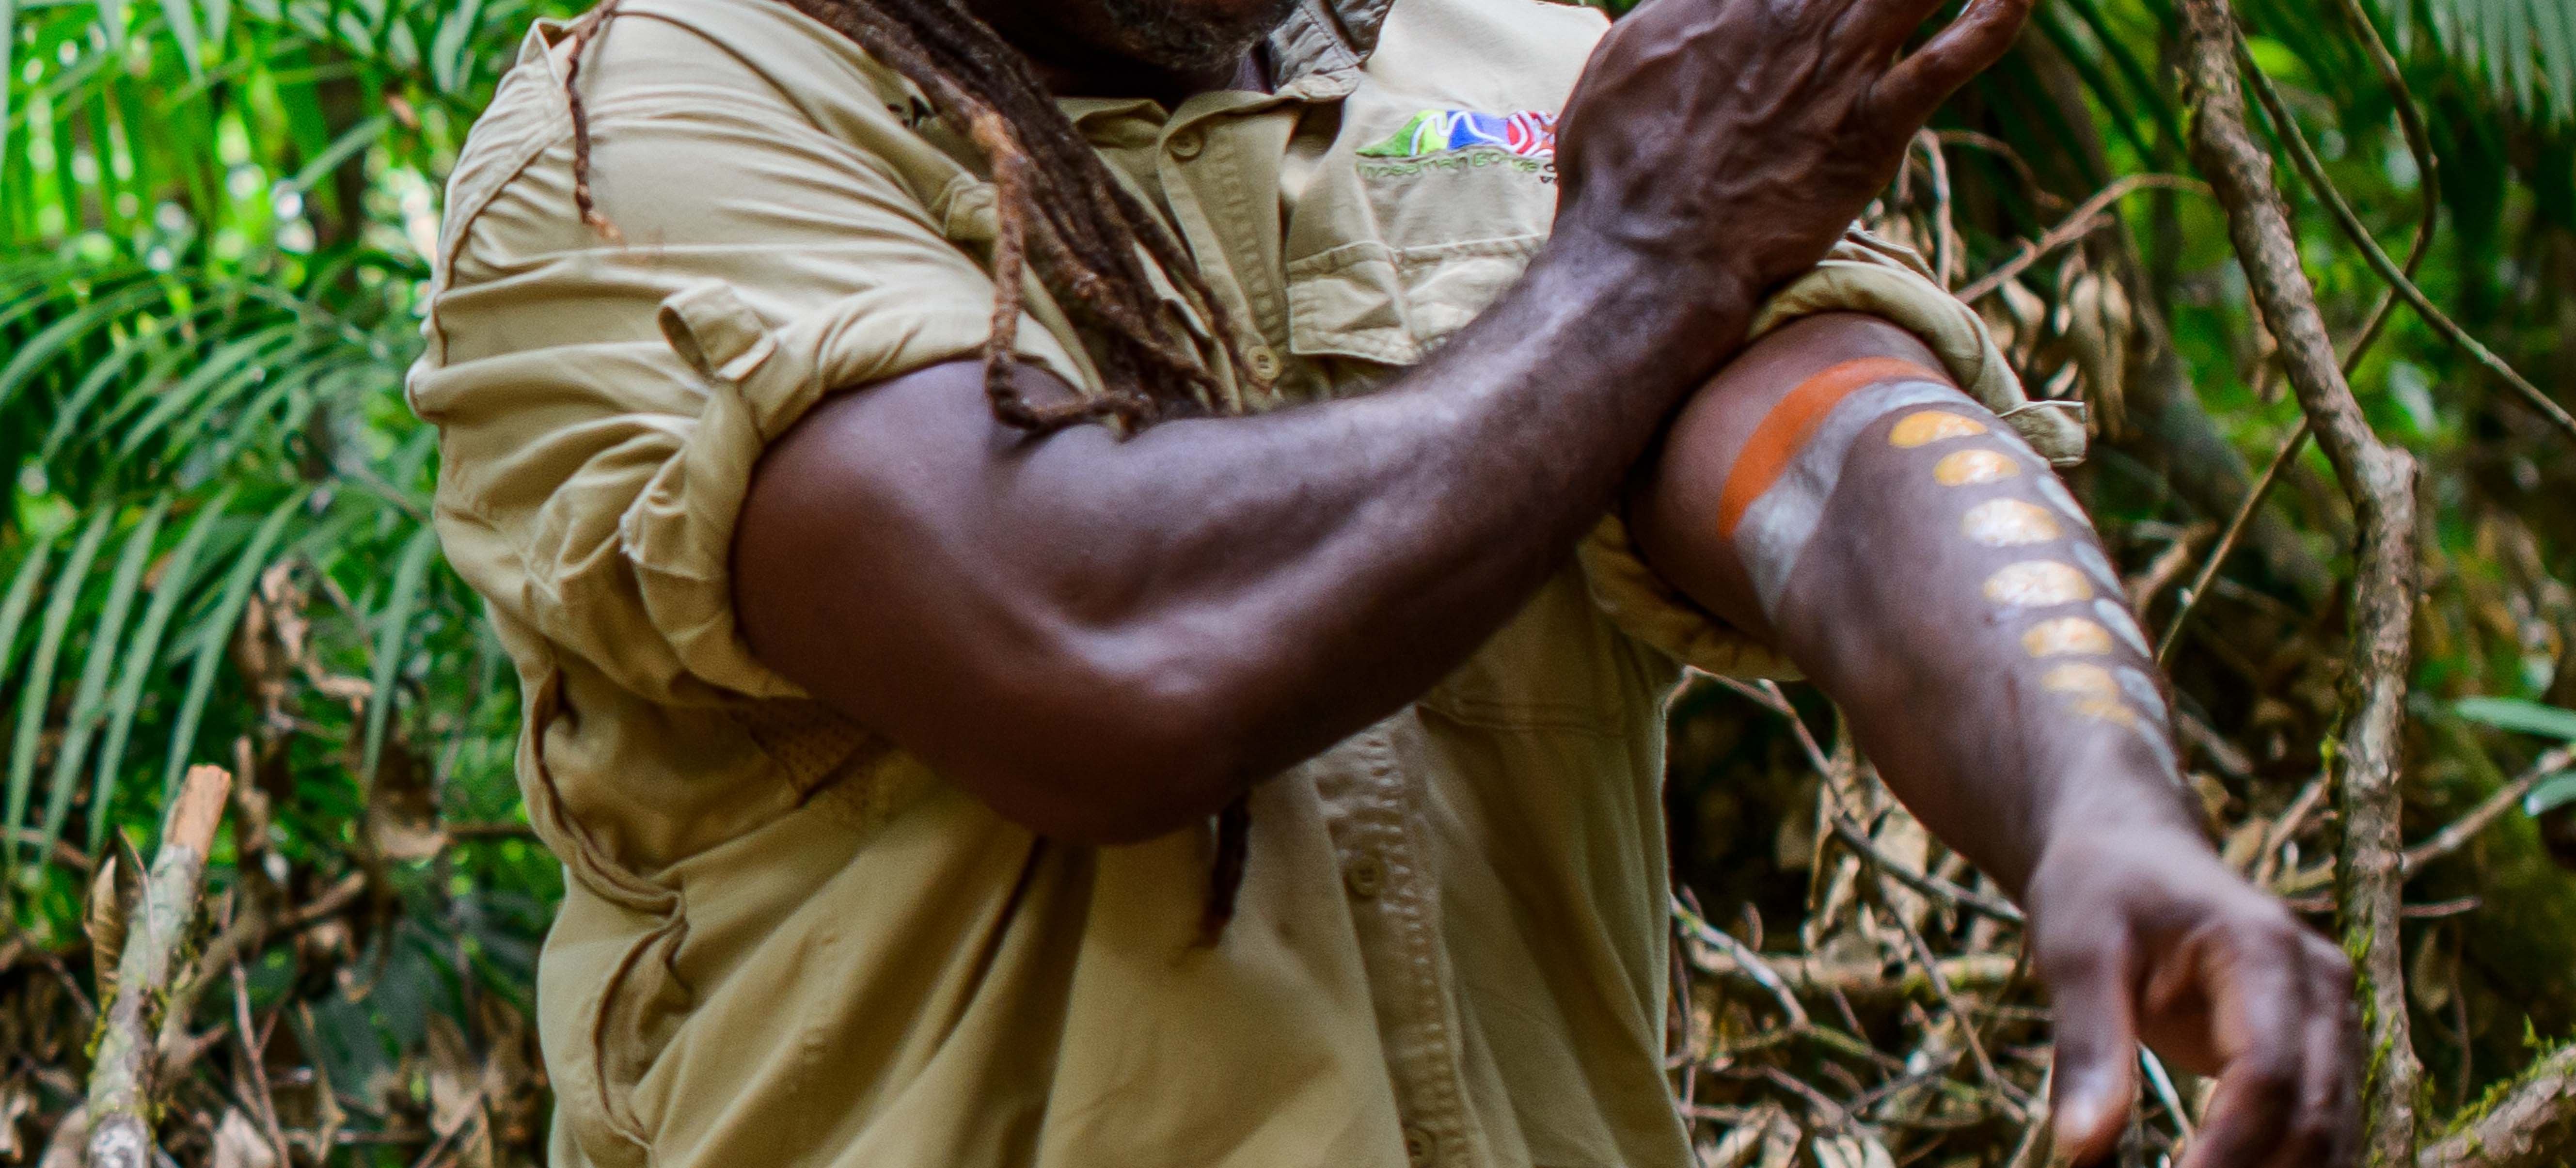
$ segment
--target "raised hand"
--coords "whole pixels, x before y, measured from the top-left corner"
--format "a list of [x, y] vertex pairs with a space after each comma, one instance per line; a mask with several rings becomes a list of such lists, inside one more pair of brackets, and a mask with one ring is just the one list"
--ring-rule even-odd
[[1615, 240], [1676, 262], [1675, 279], [1722, 274], [1757, 291], [1797, 274], [1815, 263], [1896, 173], [1908, 143], [1941, 101], [2008, 49], [2029, 11], [2030, 0], [1973, 0], [1959, 19], [1911, 55], [1898, 58], [1907, 36], [1937, 9], [1941, 0], [1651, 0], [1615, 25], [1595, 52], [1561, 122], [1559, 163], [1564, 189], [1556, 232]]
[[2332, 1168], [2352, 1162], [2358, 1100], [2351, 964], [2334, 944], [2300, 925], [2278, 901], [2259, 892], [2218, 861], [2199, 839], [2128, 829], [2056, 840], [2029, 882], [2036, 967], [2050, 986], [2058, 1017], [2054, 1112], [2058, 1146], [2081, 1163], [2110, 1153], [2125, 1124], [2138, 1080], [2136, 1046], [2141, 1039], [2177, 1068], [2218, 1078], [2218, 1086], [2182, 1168]]

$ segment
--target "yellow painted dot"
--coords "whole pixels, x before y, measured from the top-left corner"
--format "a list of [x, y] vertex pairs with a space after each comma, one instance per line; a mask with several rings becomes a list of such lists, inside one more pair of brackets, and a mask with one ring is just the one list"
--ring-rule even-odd
[[2108, 655], [2113, 647], [2111, 635], [2102, 625], [2083, 618], [2065, 617], [2038, 622], [2023, 634], [2022, 643], [2029, 656], [2041, 658], [2066, 655]]
[[2138, 722], [2137, 713], [2115, 698], [2084, 697], [2074, 701], [2073, 708], [2075, 713], [2090, 720], [2108, 722], [2134, 729]]
[[1889, 443], [1896, 447], [1909, 449], [1948, 439], [1980, 435], [1987, 432], [1986, 427], [1973, 419], [1948, 411], [1928, 410], [1909, 415], [1896, 424], [1889, 436]]
[[2021, 474], [2021, 469], [2013, 459], [1997, 451], [1982, 449], [1959, 450], [1945, 456], [1935, 465], [1933, 473], [1936, 481], [1945, 486], [1958, 486], [1984, 484], [2011, 478]]
[[1993, 602], [2024, 607], [2043, 607], [2087, 600], [2094, 596], [2094, 590], [2080, 571], [2068, 564], [2051, 560], [2031, 560], [2010, 564], [1994, 573], [1984, 584], [1984, 594]]
[[2097, 665], [2081, 663], [2067, 663], [2050, 668], [2042, 679], [2042, 686], [2049, 691], [2091, 699], [2117, 700], [2121, 695], [2120, 683], [2109, 670]]
[[2046, 509], [2018, 499], [2000, 498], [1980, 503], [1967, 512], [1962, 521], [1962, 532], [1976, 543], [1991, 547], [2015, 546], [2049, 542], [2061, 538], [2062, 528]]

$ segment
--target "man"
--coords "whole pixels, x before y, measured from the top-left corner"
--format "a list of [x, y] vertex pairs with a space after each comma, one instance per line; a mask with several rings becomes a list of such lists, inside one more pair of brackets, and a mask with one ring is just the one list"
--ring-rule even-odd
[[2046, 464], [2081, 444], [2070, 418], [2026, 401], [1973, 317], [1894, 252], [1844, 234], [1936, 103], [2009, 44], [2025, 0], [1986, 0], [1901, 57], [1927, 0], [1655, 0], [1613, 28], [1589, 10], [1512, 0], [633, 0], [534, 35], [456, 167], [414, 407], [443, 429], [440, 531], [515, 656], [528, 700], [520, 766], [532, 818], [570, 874], [539, 976], [558, 1165], [1685, 1166], [1691, 1159], [1662, 1074], [1666, 901], [1659, 710], [1680, 666], [1814, 677], [1908, 805], [2028, 906], [2037, 963], [2060, 1007], [2054, 1121], [2064, 1148], [2099, 1157], [2126, 1122], [2139, 1038], [2219, 1083], [2190, 1163], [2249, 1167], [2339, 1160], [2351, 1106], [2346, 963], [2212, 855], [2174, 766], [2162, 692], [2098, 544]]

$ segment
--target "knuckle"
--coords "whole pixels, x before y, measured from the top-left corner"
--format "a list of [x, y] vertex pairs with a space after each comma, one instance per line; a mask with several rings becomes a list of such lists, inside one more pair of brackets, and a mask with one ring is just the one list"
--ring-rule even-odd
[[2286, 1110], [2297, 1102], [2301, 1086], [2300, 1063], [2289, 1042], [2283, 1042], [2255, 1056], [2245, 1071], [2245, 1084], [2258, 1100], [2270, 1106]]
[[2348, 986], [2354, 977], [2355, 967], [2350, 957], [2339, 947], [2323, 939], [2311, 935], [2308, 940], [2309, 960], [2320, 975]]
[[2302, 1114], [2293, 1122], [2285, 1142], [2290, 1153], [2289, 1162], [2307, 1164], [2327, 1162], [2331, 1159], [2331, 1152], [2338, 1144], [2340, 1135], [2339, 1126], [2332, 1115], [2322, 1111], [2312, 1110]]

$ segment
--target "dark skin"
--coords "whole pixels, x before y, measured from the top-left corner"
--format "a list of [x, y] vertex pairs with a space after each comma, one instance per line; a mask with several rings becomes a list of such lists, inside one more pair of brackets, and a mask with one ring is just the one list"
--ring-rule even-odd
[[[2069, 715], [2034, 692], [2031, 661], [1977, 590], [2001, 554], [1960, 547], [1955, 500], [1885, 441], [1856, 443], [1822, 526], [1769, 617], [1753, 602], [1740, 550], [1716, 533], [1717, 492], [1758, 420], [1808, 375], [1855, 356], [1897, 356], [1938, 367], [1909, 335], [1865, 317], [1819, 317], [1744, 346], [1760, 293], [1810, 267], [1894, 174], [1906, 142], [1940, 100], [2010, 45], [2027, 0], [1980, 0], [1913, 55], [1895, 55], [1935, 5], [1921, 0], [1656, 0], [1613, 27], [1560, 122], [1561, 205], [1554, 237], [1518, 285], [1437, 354], [1370, 395], [1249, 417], [1173, 420], [1122, 441], [1099, 426], [1031, 438], [992, 417], [973, 362], [935, 367], [830, 398], [770, 450], [744, 506], [735, 552], [736, 603], [755, 650], [822, 700], [904, 745], [1005, 816], [1055, 839], [1115, 845], [1198, 825], [1249, 785], [1398, 710], [1454, 668], [1510, 617], [1622, 494], [1656, 567], [1717, 615], [1770, 638], [1842, 704], [1892, 789], [1935, 831], [2028, 906], [2037, 965], [2059, 1004], [2056, 1122], [2061, 1147], [2095, 1159], [2117, 1143], [2136, 1083], [2135, 1039], [2221, 1085], [2185, 1168], [2340, 1163], [2353, 1128], [2348, 965], [2210, 851], [2189, 798], [2134, 732]], [[1170, 95], [1240, 82], [1246, 46], [1207, 61], [1136, 60], [1104, 1], [975, 0], [974, 9], [1019, 43], [1048, 45], [1042, 73], [1062, 90]], [[1263, 19], [1266, 0], [1164, 0], [1220, 31]], [[1072, 395], [1044, 372], [1020, 371], [1032, 401]]]

